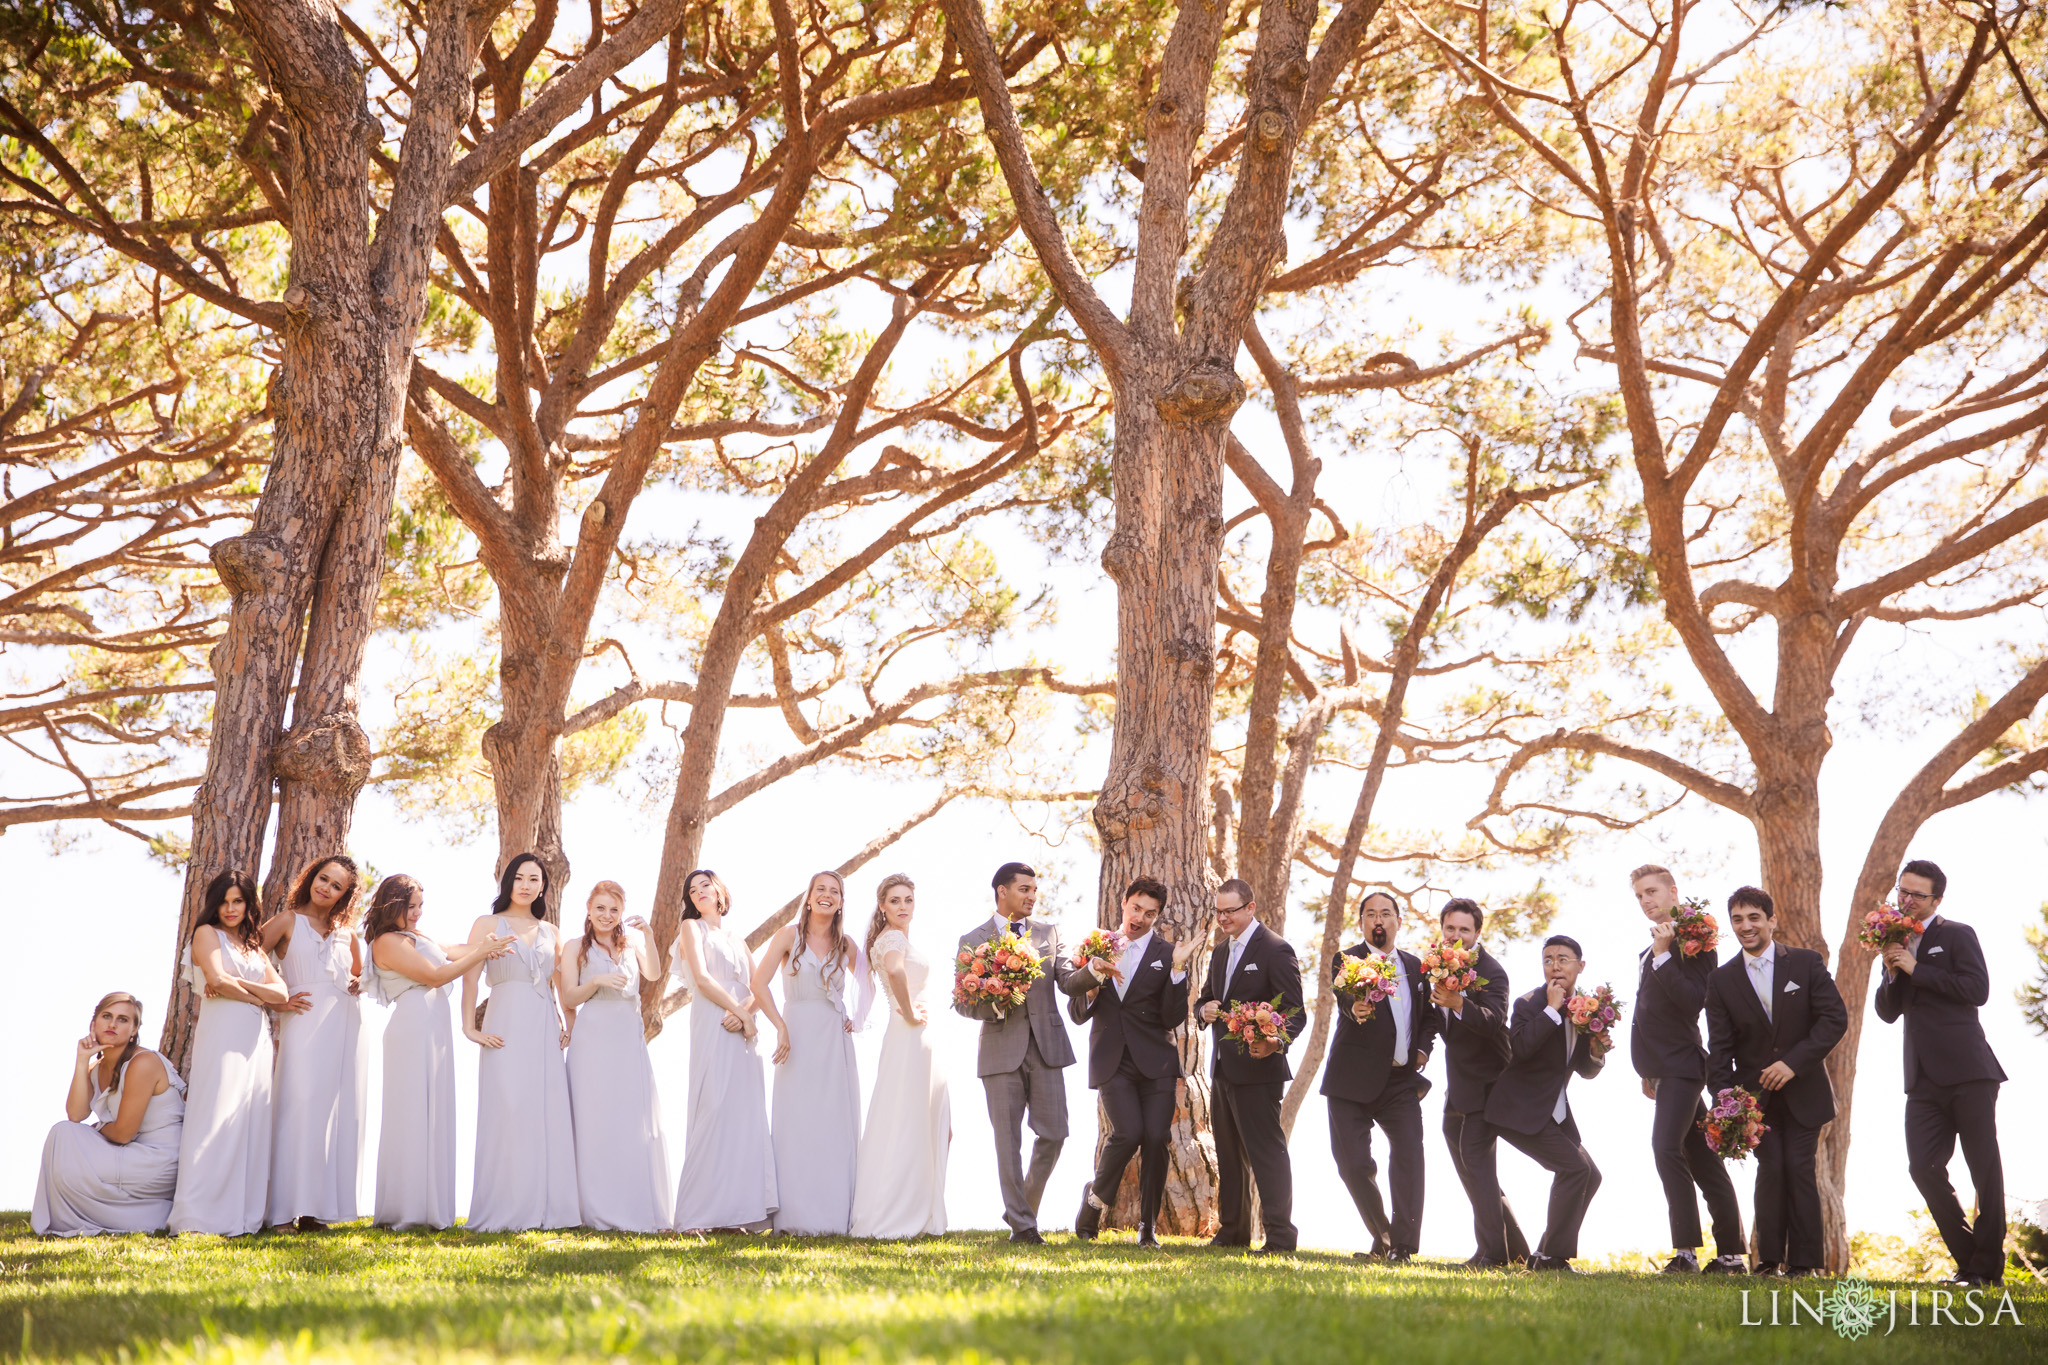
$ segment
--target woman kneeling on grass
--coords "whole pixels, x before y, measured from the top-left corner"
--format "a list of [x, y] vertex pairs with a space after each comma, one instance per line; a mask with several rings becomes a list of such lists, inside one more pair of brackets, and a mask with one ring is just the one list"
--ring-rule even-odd
[[105, 996], [94, 1009], [90, 1032], [80, 1041], [66, 1102], [67, 1121], [53, 1127], [45, 1144], [30, 1224], [37, 1234], [67, 1236], [164, 1230], [172, 1208], [183, 1119], [185, 1084], [165, 1058], [138, 1045], [143, 1007], [134, 995], [116, 991]]

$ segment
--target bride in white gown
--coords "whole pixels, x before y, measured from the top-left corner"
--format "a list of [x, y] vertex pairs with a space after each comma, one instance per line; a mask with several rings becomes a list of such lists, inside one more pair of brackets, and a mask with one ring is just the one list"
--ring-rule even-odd
[[852, 1237], [894, 1239], [946, 1232], [944, 1194], [950, 1131], [950, 1107], [946, 1082], [935, 1061], [923, 994], [932, 966], [910, 941], [908, 932], [914, 913], [914, 885], [906, 875], [892, 874], [877, 887], [877, 906], [867, 934], [866, 955], [870, 971], [878, 975], [889, 1005], [889, 1018], [859, 1153], [851, 1226]]

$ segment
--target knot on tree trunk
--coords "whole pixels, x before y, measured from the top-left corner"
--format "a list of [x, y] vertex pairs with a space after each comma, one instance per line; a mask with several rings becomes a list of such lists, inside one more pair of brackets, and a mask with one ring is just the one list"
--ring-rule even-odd
[[1093, 812], [1094, 823], [1108, 846], [1117, 845], [1135, 833], [1155, 826], [1171, 811], [1185, 807], [1185, 794], [1167, 769], [1156, 761], [1148, 761], [1137, 765], [1120, 779], [1114, 773], [1101, 791]]
[[294, 727], [273, 746], [271, 757], [273, 772], [283, 780], [304, 783], [335, 794], [359, 790], [370, 773], [372, 750], [369, 738], [352, 712], [340, 712], [322, 716]]
[[1139, 537], [1127, 530], [1119, 530], [1112, 535], [1101, 556], [1102, 566], [1110, 578], [1121, 586], [1129, 587], [1139, 580], [1143, 556]]
[[1270, 153], [1278, 151], [1285, 143], [1288, 130], [1288, 121], [1284, 113], [1276, 109], [1265, 109], [1257, 113], [1252, 120], [1252, 128], [1254, 139], [1261, 150]]
[[210, 558], [223, 584], [235, 598], [273, 591], [283, 571], [286, 557], [282, 546], [274, 537], [253, 533], [226, 539], [211, 547]]
[[1161, 418], [1170, 424], [1190, 426], [1227, 421], [1245, 400], [1246, 388], [1231, 366], [1210, 359], [1191, 366], [1174, 379], [1155, 401], [1155, 407]]

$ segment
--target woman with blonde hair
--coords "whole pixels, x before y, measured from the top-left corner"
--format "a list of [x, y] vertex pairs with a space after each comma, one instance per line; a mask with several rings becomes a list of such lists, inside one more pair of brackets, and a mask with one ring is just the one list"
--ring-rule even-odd
[[914, 914], [914, 883], [904, 874], [891, 874], [877, 888], [877, 904], [866, 935], [867, 970], [878, 978], [889, 1004], [889, 1018], [859, 1153], [850, 1234], [860, 1238], [902, 1238], [945, 1233], [944, 1191], [951, 1124], [947, 1082], [935, 1062], [924, 993], [932, 965], [908, 938]]
[[418, 931], [424, 904], [424, 886], [411, 876], [393, 873], [378, 883], [365, 917], [364, 934], [373, 968], [364, 977], [370, 996], [391, 1011], [383, 1036], [382, 1113], [372, 1218], [377, 1227], [446, 1229], [453, 1226], [456, 1218], [457, 1120], [449, 985], [475, 965], [510, 953], [512, 938], [495, 935], [451, 951]]
[[625, 914], [625, 891], [617, 881], [597, 881], [588, 896], [583, 934], [563, 947], [556, 988], [570, 1022], [567, 1064], [582, 1224], [593, 1229], [644, 1232], [666, 1231], [671, 1219], [668, 1162], [656, 1086], [640, 1009], [640, 983], [661, 978], [647, 921]]
[[688, 1119], [683, 1163], [673, 1224], [678, 1231], [765, 1231], [778, 1205], [775, 1164], [769, 1134], [764, 1079], [755, 1046], [755, 998], [748, 986], [753, 961], [742, 936], [727, 924], [732, 903], [725, 885], [711, 870], [698, 868], [687, 875], [673, 973], [691, 994]]
[[[773, 934], [754, 970], [750, 988], [778, 1035], [771, 1121], [779, 1202], [774, 1221], [777, 1232], [806, 1235], [845, 1235], [850, 1227], [860, 1130], [859, 1083], [851, 1034], [863, 1024], [874, 990], [860, 946], [844, 930], [844, 882], [836, 871], [814, 873], [794, 922]], [[850, 1014], [845, 997], [849, 977], [861, 986], [858, 1007]], [[769, 983], [781, 980], [783, 1000], [778, 1011]]]
[[357, 1218], [359, 1171], [366, 1097], [366, 1057], [359, 1047], [362, 1019], [358, 994], [363, 965], [361, 946], [352, 925], [359, 878], [354, 860], [339, 854], [313, 860], [297, 877], [285, 908], [262, 925], [262, 946], [278, 957], [285, 987], [292, 996], [307, 995], [308, 1008], [283, 1018], [278, 1036], [267, 1222], [309, 1230]]
[[310, 993], [290, 994], [261, 945], [259, 895], [253, 877], [239, 868], [218, 873], [206, 887], [202, 910], [180, 964], [183, 977], [202, 997], [188, 1060], [189, 1079], [178, 1159], [178, 1186], [169, 1218], [170, 1231], [237, 1236], [260, 1231], [266, 1220], [272, 1142], [274, 1049], [269, 1011], [301, 1014], [311, 1005]]
[[186, 1086], [168, 1060], [138, 1044], [144, 1010], [134, 995], [118, 991], [105, 995], [94, 1008], [89, 1033], [79, 1041], [66, 1103], [67, 1120], [52, 1127], [45, 1145], [31, 1212], [31, 1228], [39, 1235], [70, 1236], [159, 1231], [166, 1226], [173, 1204]]

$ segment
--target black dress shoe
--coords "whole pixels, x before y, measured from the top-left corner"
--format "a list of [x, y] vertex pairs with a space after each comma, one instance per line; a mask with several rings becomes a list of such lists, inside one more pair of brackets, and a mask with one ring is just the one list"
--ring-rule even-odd
[[1572, 1274], [1584, 1274], [1572, 1266], [1568, 1258], [1537, 1253], [1533, 1253], [1529, 1260], [1530, 1267], [1533, 1271]]
[[1084, 1240], [1094, 1240], [1099, 1233], [1101, 1212], [1092, 1196], [1092, 1186], [1084, 1185], [1084, 1198], [1075, 1222], [1074, 1231], [1077, 1238]]
[[1384, 1263], [1392, 1265], [1405, 1265], [1412, 1262], [1412, 1253], [1404, 1249], [1396, 1248], [1385, 1253], [1381, 1258]]
[[1782, 1277], [1782, 1267], [1776, 1262], [1758, 1262], [1752, 1269], [1750, 1273], [1754, 1276], [1765, 1277]]
[[1699, 1273], [1701, 1269], [1695, 1251], [1690, 1249], [1680, 1249], [1662, 1269], [1661, 1273], [1667, 1274], [1686, 1273]]
[[1784, 1278], [1809, 1278], [1821, 1276], [1823, 1272], [1819, 1269], [1814, 1267], [1793, 1266], [1784, 1272]]
[[1249, 1240], [1230, 1239], [1219, 1233], [1211, 1238], [1208, 1245], [1215, 1248], [1236, 1249], [1244, 1249], [1250, 1246]]
[[1475, 1271], [1493, 1270], [1506, 1268], [1504, 1264], [1482, 1255], [1476, 1254], [1463, 1263], [1466, 1268]]
[[1292, 1255], [1296, 1250], [1295, 1245], [1278, 1245], [1268, 1242], [1252, 1250], [1250, 1254], [1258, 1256]]
[[1742, 1256], [1734, 1254], [1723, 1254], [1716, 1257], [1700, 1268], [1702, 1274], [1746, 1274], [1748, 1270], [1747, 1263]]
[[1137, 1246], [1144, 1248], [1152, 1248], [1157, 1249], [1160, 1245], [1156, 1237], [1153, 1224], [1147, 1223], [1140, 1223], [1138, 1227]]
[[1013, 1243], [1032, 1245], [1044, 1245], [1044, 1237], [1035, 1229], [1021, 1229], [1012, 1231], [1008, 1240]]

